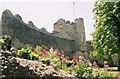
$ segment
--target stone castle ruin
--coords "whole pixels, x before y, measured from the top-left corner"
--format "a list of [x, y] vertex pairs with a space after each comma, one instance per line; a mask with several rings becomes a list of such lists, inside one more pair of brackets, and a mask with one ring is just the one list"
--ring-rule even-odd
[[20, 15], [17, 14], [13, 15], [9, 10], [5, 10], [2, 15], [1, 20], [1, 24], [0, 28], [3, 28], [0, 31], [2, 31], [2, 35], [8, 35], [12, 37], [13, 41], [15, 41], [14, 44], [17, 48], [20, 45], [24, 46], [23, 47], [27, 44], [29, 44], [33, 46], [40, 45], [45, 45], [49, 47], [57, 48], [66, 52], [78, 50], [85, 51], [87, 51], [86, 43], [86, 39], [85, 32], [84, 23], [82, 18], [76, 19], [75, 18], [75, 22], [72, 22], [66, 21], [63, 19], [59, 19], [54, 25], [54, 29], [52, 33], [47, 32], [45, 28], [39, 29], [30, 21], [27, 23], [23, 22], [23, 21]]
[[80, 19], [75, 19], [75, 24], [74, 22], [66, 21], [63, 19], [59, 19], [54, 25], [54, 29], [53, 34], [56, 36], [68, 39], [76, 41], [77, 45], [78, 43], [78, 48], [77, 46], [78, 50], [80, 48], [82, 50], [86, 50], [85, 45], [86, 45], [86, 41], [85, 32], [84, 23], [82, 18], [78, 18]]

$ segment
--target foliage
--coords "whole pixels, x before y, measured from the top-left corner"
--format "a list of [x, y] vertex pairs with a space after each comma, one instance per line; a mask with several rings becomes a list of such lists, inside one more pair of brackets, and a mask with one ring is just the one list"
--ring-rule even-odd
[[98, 70], [100, 69], [91, 65], [90, 64], [89, 66], [90, 62], [82, 61], [80, 60], [76, 66], [79, 66], [75, 68], [77, 69], [74, 70], [78, 71], [76, 73], [78, 78], [82, 78], [91, 79], [100, 79], [98, 78], [107, 79], [105, 78], [109, 79], [110, 75], [106, 72]]
[[94, 19], [95, 17], [95, 30], [92, 34], [93, 38], [92, 45], [94, 48], [96, 53], [97, 51], [99, 55], [100, 53], [100, 56], [106, 55], [110, 54], [109, 55], [116, 53], [118, 53], [118, 40], [117, 42], [118, 38], [117, 31], [116, 21], [118, 21], [118, 13], [119, 15], [118, 9], [120, 8], [120, 4], [118, 7], [117, 4], [120, 3], [120, 1], [116, 2], [96, 2], [93, 10], [95, 14]]
[[31, 49], [33, 48], [29, 47], [27, 49], [23, 48], [21, 48], [21, 49], [17, 51], [17, 55], [22, 58], [27, 59], [34, 60], [38, 60], [39, 58], [38, 54], [34, 53]]
[[90, 53], [90, 57], [93, 59], [97, 59], [98, 57], [98, 52], [94, 51], [91, 51]]
[[20, 48], [22, 49], [17, 51], [18, 53], [17, 54], [18, 56], [23, 58], [26, 59], [30, 59], [29, 53], [26, 49], [22, 48]]

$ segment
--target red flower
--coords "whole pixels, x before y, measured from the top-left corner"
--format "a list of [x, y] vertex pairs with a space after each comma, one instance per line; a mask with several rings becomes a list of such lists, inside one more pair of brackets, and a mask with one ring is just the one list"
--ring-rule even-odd
[[60, 53], [56, 53], [56, 56], [60, 58], [62, 54]]
[[59, 53], [61, 52], [57, 49], [56, 49], [53, 51]]
[[32, 48], [33, 51], [37, 54], [38, 54], [38, 51], [34, 48]]
[[78, 62], [79, 58], [77, 55], [74, 55], [73, 57], [73, 61], [76, 62]]
[[53, 50], [56, 52], [59, 50], [57, 49]]
[[49, 55], [47, 51], [45, 50], [47, 49], [43, 49], [42, 52], [41, 56], [42, 54], [42, 56]]
[[44, 49], [43, 48], [42, 53], [46, 54], [46, 49]]

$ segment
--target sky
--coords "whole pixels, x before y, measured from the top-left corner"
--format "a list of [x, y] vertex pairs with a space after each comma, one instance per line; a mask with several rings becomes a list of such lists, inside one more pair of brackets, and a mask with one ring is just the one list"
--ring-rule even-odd
[[[58, 21], [60, 18], [64, 19], [68, 21], [74, 22], [74, 9], [75, 11], [75, 18], [83, 18], [84, 22], [86, 36], [86, 40], [92, 40], [92, 36], [90, 35], [94, 30], [94, 21], [93, 16], [94, 18], [94, 13], [92, 11], [93, 6], [94, 8], [94, 4], [95, 0], [57, 0], [59, 1], [55, 0], [7, 0], [9, 1], [5, 0], [0, 0], [0, 17], [2, 16], [2, 12], [6, 9], [8, 9], [14, 14], [19, 14], [22, 18], [25, 23], [28, 23], [28, 21], [32, 21], [36, 27], [40, 28], [45, 27], [48, 32], [52, 32], [53, 31], [54, 23]], [[75, 2], [75, 8], [73, 8], [73, 2]]]

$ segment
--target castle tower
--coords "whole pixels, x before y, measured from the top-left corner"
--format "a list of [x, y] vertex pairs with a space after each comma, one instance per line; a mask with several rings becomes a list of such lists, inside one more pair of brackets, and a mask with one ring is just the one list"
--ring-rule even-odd
[[82, 18], [78, 18], [80, 19], [75, 19], [75, 23], [76, 33], [76, 41], [79, 45], [80, 50], [86, 50], [86, 40], [85, 31], [84, 22]]
[[84, 23], [82, 18], [78, 18], [80, 19], [75, 19], [75, 24], [74, 22], [66, 21], [63, 19], [59, 19], [54, 25], [54, 29], [53, 33], [54, 35], [59, 37], [68, 39], [76, 41], [77, 44], [76, 49], [79, 50], [85, 51], [86, 47], [86, 41], [85, 32]]

